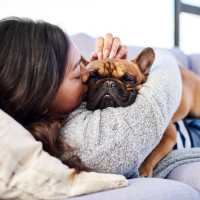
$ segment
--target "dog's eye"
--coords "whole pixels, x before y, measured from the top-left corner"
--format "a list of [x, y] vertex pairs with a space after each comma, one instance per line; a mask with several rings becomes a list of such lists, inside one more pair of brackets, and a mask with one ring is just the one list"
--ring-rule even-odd
[[126, 74], [123, 76], [123, 80], [127, 82], [131, 82], [133, 84], [137, 83], [136, 82], [136, 80], [133, 76]]
[[95, 80], [95, 81], [100, 79], [101, 77], [95, 72], [91, 72], [90, 74], [90, 78], [93, 80]]

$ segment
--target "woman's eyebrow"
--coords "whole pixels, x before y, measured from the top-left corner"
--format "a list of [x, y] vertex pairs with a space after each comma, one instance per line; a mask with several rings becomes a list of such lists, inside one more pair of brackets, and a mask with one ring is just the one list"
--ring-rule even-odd
[[77, 68], [76, 67], [80, 64], [81, 60], [81, 56], [80, 58], [76, 63], [73, 68], [73, 70]]

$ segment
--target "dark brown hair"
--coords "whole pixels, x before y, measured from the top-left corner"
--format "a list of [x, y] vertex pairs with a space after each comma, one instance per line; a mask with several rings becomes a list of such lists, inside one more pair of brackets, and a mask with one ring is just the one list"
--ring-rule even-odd
[[76, 156], [70, 159], [66, 159], [62, 157], [63, 153], [66, 152], [72, 151], [71, 147], [65, 142], [59, 132], [62, 123], [66, 116], [54, 116], [47, 112], [48, 108], [57, 92], [64, 77], [64, 72], [67, 61], [70, 42], [67, 36], [59, 27], [43, 21], [38, 21], [36, 22], [29, 19], [13, 18], [8, 18], [0, 21], [0, 107], [31, 132], [35, 139], [42, 142], [44, 149], [52, 155], [61, 159], [63, 163], [78, 170], [87, 169]]

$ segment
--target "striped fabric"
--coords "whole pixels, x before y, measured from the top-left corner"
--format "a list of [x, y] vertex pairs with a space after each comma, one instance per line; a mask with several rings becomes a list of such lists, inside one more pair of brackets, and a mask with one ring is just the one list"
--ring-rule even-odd
[[176, 123], [175, 124], [177, 131], [177, 143], [174, 148], [175, 149], [179, 149], [196, 147], [200, 147], [200, 119], [191, 118], [187, 118], [185, 119], [180, 121]]

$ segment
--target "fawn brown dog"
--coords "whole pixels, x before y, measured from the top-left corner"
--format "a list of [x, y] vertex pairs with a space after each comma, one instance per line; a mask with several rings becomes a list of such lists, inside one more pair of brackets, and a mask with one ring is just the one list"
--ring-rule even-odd
[[[82, 81], [88, 84], [88, 92], [86, 98], [87, 104], [87, 108], [91, 110], [99, 109], [103, 109], [110, 106], [112, 107], [127, 106], [131, 104], [135, 101], [137, 94], [143, 83], [147, 80], [151, 66], [155, 58], [155, 54], [153, 48], [145, 48], [136, 58], [130, 61], [122, 59], [109, 59], [92, 61], [88, 63], [85, 62], [81, 67]], [[160, 142], [144, 161], [140, 167], [139, 171], [141, 176], [151, 176], [154, 168], [162, 158], [166, 156], [173, 148], [176, 143], [176, 129], [173, 123], [182, 119], [188, 115], [192, 115], [194, 117], [200, 117], [200, 78], [192, 72], [184, 68], [180, 67], [180, 71], [182, 80], [182, 95], [180, 103], [169, 124], [165, 131], [163, 136]], [[89, 75], [83, 72], [86, 69], [90, 71]]]

